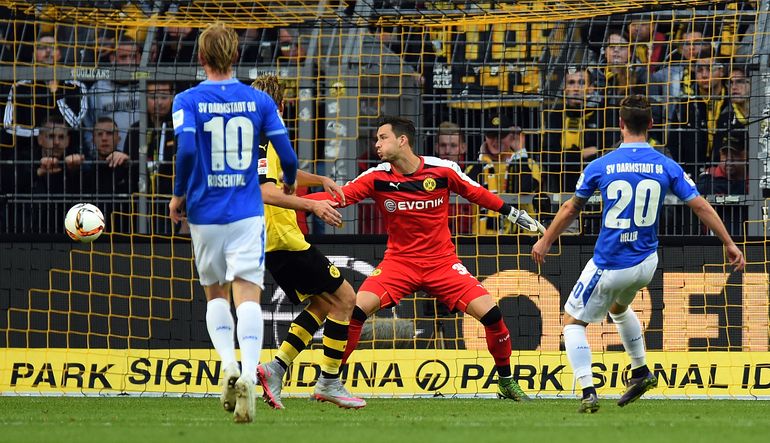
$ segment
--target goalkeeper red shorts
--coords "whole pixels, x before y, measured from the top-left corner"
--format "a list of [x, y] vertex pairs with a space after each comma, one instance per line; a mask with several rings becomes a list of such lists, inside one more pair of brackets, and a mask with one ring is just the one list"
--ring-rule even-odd
[[452, 310], [457, 309], [464, 312], [470, 302], [489, 293], [481, 284], [465, 267], [455, 255], [440, 262], [406, 260], [402, 258], [385, 258], [362, 284], [358, 292], [367, 291], [376, 294], [380, 299], [380, 307], [385, 308], [399, 303], [402, 298], [420, 290], [424, 291], [430, 296], [443, 303]]

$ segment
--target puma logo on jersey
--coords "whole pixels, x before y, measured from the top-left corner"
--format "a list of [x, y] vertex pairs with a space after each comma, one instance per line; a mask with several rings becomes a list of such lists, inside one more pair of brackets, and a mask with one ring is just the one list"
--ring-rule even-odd
[[399, 182], [389, 182], [389, 186], [393, 187], [398, 191], [401, 183]]

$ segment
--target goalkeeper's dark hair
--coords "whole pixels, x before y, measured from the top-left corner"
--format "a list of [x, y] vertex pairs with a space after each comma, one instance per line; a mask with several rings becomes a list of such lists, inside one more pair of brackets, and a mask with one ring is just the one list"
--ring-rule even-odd
[[632, 95], [624, 98], [620, 104], [620, 117], [623, 121], [629, 133], [636, 135], [641, 135], [646, 134], [652, 120], [651, 106], [647, 98], [641, 95]]
[[410, 146], [414, 147], [414, 143], [416, 135], [416, 131], [413, 121], [399, 117], [387, 116], [380, 121], [380, 126], [391, 124], [395, 137], [406, 136]]

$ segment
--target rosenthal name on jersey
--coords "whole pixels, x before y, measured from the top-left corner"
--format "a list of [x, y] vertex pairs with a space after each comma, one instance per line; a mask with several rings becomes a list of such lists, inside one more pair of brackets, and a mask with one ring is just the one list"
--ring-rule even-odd
[[621, 173], [650, 173], [663, 174], [663, 165], [652, 163], [635, 163], [628, 162], [624, 163], [610, 164], [606, 165], [606, 174]]
[[207, 174], [208, 187], [227, 187], [246, 186], [245, 176], [241, 174]]
[[204, 102], [198, 103], [198, 113], [221, 114], [228, 114], [250, 112], [256, 111], [256, 103], [253, 101], [237, 101], [235, 102], [222, 102], [218, 103]]

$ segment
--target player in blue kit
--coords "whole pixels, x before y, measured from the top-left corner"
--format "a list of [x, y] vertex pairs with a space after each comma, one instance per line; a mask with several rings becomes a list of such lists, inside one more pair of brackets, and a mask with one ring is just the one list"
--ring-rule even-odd
[[532, 259], [541, 265], [552, 244], [577, 216], [596, 189], [600, 190], [603, 204], [602, 226], [592, 258], [584, 268], [564, 307], [564, 337], [566, 353], [574, 374], [583, 391], [579, 412], [596, 412], [599, 408], [598, 398], [592, 381], [591, 353], [586, 334], [586, 325], [603, 321], [608, 312], [617, 328], [625, 349], [631, 360], [632, 373], [625, 392], [617, 403], [621, 407], [638, 399], [643, 393], [657, 385], [657, 379], [651, 372], [646, 363], [644, 338], [638, 318], [629, 306], [638, 291], [650, 282], [657, 267], [658, 219], [665, 195], [670, 191], [688, 205], [725, 245], [727, 256], [737, 272], [746, 266], [743, 254], [730, 237], [723, 223], [709, 203], [698, 194], [694, 183], [678, 164], [658, 152], [647, 143], [647, 132], [652, 126], [651, 107], [645, 96], [633, 95], [621, 101], [620, 126], [623, 142], [618, 149], [591, 162], [582, 173], [577, 183], [575, 196], [563, 205], [541, 239], [532, 248]]
[[[175, 97], [172, 116], [177, 143], [174, 195], [169, 205], [171, 218], [176, 224], [186, 215], [190, 228], [197, 270], [207, 298], [206, 324], [212, 342], [222, 361], [223, 373], [221, 402], [226, 411], [232, 411], [235, 422], [251, 422], [254, 417], [256, 370], [262, 347], [263, 323], [260, 302], [264, 274], [265, 236], [264, 211], [257, 168], [261, 133], [265, 133], [275, 148], [283, 170], [284, 192], [293, 194], [298, 161], [275, 103], [269, 95], [243, 84], [232, 76], [232, 63], [237, 59], [238, 35], [218, 22], [207, 27], [200, 35], [198, 41], [198, 58], [206, 73], [207, 80]], [[242, 373], [236, 363], [234, 337], [235, 322], [230, 311], [230, 292], [231, 286], [238, 320], [236, 333], [241, 353]]]

